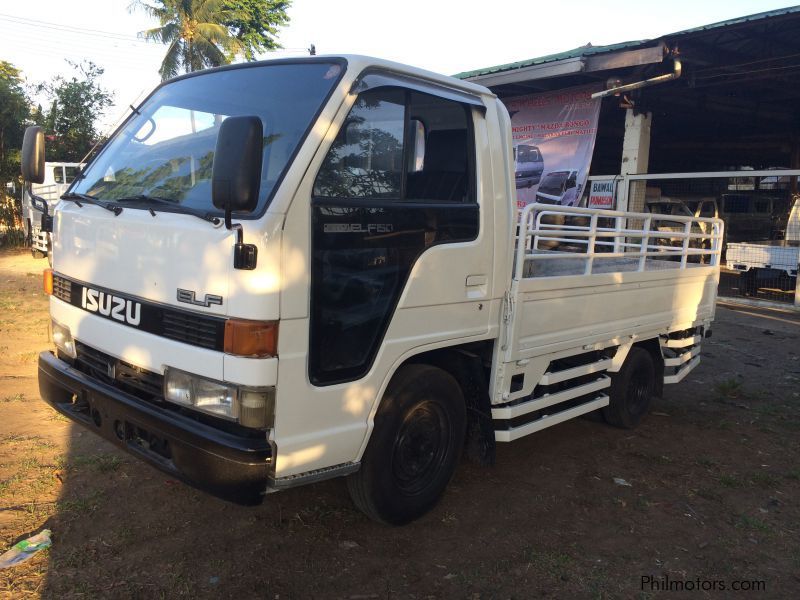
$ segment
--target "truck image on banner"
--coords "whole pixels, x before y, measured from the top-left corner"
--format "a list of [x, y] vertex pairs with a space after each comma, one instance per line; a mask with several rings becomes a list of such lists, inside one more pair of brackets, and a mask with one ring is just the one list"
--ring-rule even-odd
[[516, 97], [503, 101], [511, 115], [517, 197], [517, 206], [521, 211], [528, 203], [537, 202], [569, 206], [576, 206], [579, 202], [586, 183], [594, 147], [601, 99], [591, 99], [591, 94], [601, 88], [594, 84], [550, 92]]

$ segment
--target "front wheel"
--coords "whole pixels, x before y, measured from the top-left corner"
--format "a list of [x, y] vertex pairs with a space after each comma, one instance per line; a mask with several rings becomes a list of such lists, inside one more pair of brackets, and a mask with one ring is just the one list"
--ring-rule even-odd
[[406, 365], [398, 370], [387, 389], [376, 415], [372, 435], [362, 458], [360, 470], [348, 477], [348, 489], [356, 506], [369, 517], [377, 521], [395, 525], [407, 523], [423, 515], [437, 503], [452, 476], [461, 454], [466, 428], [466, 413], [465, 402], [459, 384], [450, 374], [438, 368], [426, 365]]
[[629, 352], [620, 371], [612, 375], [609, 405], [603, 409], [603, 414], [607, 423], [617, 427], [631, 429], [637, 426], [645, 414], [649, 411], [656, 388], [656, 368], [651, 354], [645, 349], [638, 347], [632, 347]]

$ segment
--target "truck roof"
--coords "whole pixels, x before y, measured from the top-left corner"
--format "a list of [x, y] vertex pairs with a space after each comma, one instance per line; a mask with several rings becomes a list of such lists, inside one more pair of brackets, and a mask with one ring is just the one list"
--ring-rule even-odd
[[275, 59], [232, 64], [184, 74], [161, 83], [156, 89], [164, 84], [191, 77], [196, 77], [219, 71], [243, 68], [249, 68], [272, 64], [287, 64], [309, 62], [346, 61], [348, 67], [358, 72], [371, 67], [428, 80], [448, 87], [483, 96], [489, 99], [493, 99], [497, 96], [487, 88], [483, 86], [424, 69], [393, 61], [363, 55], [349, 54], [341, 54], [339, 55], [319, 55], [303, 57]]

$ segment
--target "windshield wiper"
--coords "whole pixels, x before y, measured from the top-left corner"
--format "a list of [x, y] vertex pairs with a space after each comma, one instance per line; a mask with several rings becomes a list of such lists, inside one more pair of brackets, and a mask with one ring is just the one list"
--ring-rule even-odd
[[[117, 202], [133, 203], [154, 204], [171, 207], [175, 212], [188, 214], [212, 223], [216, 225], [220, 222], [219, 218], [214, 216], [207, 212], [201, 210], [183, 206], [176, 200], [161, 197], [147, 194], [136, 194], [138, 195], [129, 196], [116, 199]], [[156, 212], [149, 206], [147, 208], [154, 217]]]
[[104, 201], [90, 195], [81, 193], [70, 192], [61, 196], [60, 199], [74, 202], [80, 207], [82, 207], [82, 202], [96, 205], [112, 212], [117, 216], [124, 210], [121, 206], [117, 206], [109, 202]]

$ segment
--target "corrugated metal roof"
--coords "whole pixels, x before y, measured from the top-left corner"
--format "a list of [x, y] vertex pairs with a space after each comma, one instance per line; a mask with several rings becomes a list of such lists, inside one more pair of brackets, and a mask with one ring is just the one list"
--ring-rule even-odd
[[463, 79], [514, 70], [546, 63], [589, 56], [621, 50], [636, 49], [654, 45], [665, 38], [674, 38], [686, 35], [735, 25], [800, 12], [800, 6], [794, 6], [755, 14], [718, 22], [664, 35], [658, 38], [647, 40], [630, 41], [601, 46], [593, 46], [589, 44], [563, 52], [515, 62], [493, 66], [455, 74], [454, 77]]
[[526, 60], [489, 67], [461, 73], [455, 74], [454, 77], [464, 79], [477, 76], [513, 70], [561, 60], [577, 58], [625, 49], [637, 48], [645, 46], [651, 42], [651, 40], [641, 40], [618, 43], [604, 46], [593, 46], [590, 44], [559, 53], [544, 56]]

